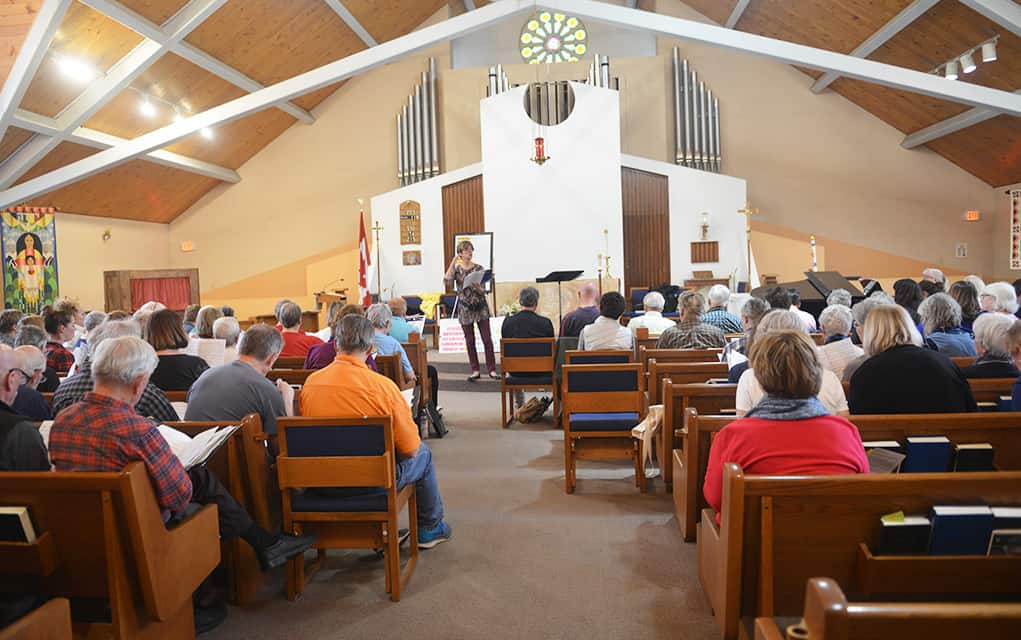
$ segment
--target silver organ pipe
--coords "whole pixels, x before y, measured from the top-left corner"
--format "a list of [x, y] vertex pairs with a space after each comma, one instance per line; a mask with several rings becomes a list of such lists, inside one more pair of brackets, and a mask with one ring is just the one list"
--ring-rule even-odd
[[722, 147], [719, 99], [691, 67], [690, 63], [681, 57], [679, 49], [674, 47], [672, 57], [673, 73], [672, 77], [675, 132], [675, 163], [686, 167], [715, 172], [722, 172]]
[[[402, 186], [412, 184], [440, 173], [440, 163], [438, 133], [438, 102], [437, 87], [438, 81], [436, 60], [430, 57], [427, 71], [422, 72], [419, 83], [409, 95], [407, 104], [403, 105], [397, 116], [397, 135], [398, 179]], [[499, 90], [499, 75], [496, 68], [490, 68], [489, 89], [490, 93]]]

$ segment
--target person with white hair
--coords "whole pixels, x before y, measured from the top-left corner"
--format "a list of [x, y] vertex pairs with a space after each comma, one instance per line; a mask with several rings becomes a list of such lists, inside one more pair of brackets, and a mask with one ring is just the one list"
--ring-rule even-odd
[[11, 407], [16, 413], [26, 416], [38, 421], [50, 420], [53, 416], [50, 404], [37, 389], [45, 373], [46, 367], [46, 360], [44, 355], [36, 346], [25, 345], [16, 348], [15, 352], [20, 361], [20, 369], [25, 375], [27, 381], [19, 388], [18, 393]]
[[711, 287], [708, 292], [707, 297], [709, 308], [701, 317], [702, 322], [719, 327], [726, 334], [734, 334], [743, 332], [741, 319], [727, 310], [727, 304], [731, 296], [731, 292], [726, 286], [718, 284]]
[[224, 340], [225, 346], [223, 364], [229, 364], [238, 358], [238, 351], [237, 346], [241, 332], [240, 325], [237, 319], [232, 316], [225, 316], [215, 320], [213, 324], [213, 335], [214, 339]]
[[659, 291], [650, 291], [643, 297], [643, 313], [632, 318], [628, 324], [628, 329], [636, 336], [639, 328], [647, 328], [650, 337], [659, 335], [676, 324], [673, 320], [663, 317], [662, 313], [665, 305], [665, 299]]
[[726, 346], [726, 340], [723, 332], [719, 327], [702, 322], [702, 316], [705, 312], [705, 299], [700, 293], [693, 291], [685, 291], [679, 298], [678, 305], [681, 315], [680, 322], [662, 333], [656, 345], [658, 349], [699, 349], [722, 348]]
[[[750, 348], [751, 355], [755, 352], [757, 342], [772, 332], [795, 331], [807, 334], [803, 321], [796, 312], [787, 310], [773, 310], [765, 315], [756, 327], [754, 339]], [[743, 416], [757, 406], [767, 396], [753, 370], [750, 366], [741, 374], [736, 392], [736, 412], [738, 416]], [[817, 395], [818, 399], [829, 412], [836, 415], [847, 415], [848, 407], [843, 388], [838, 377], [831, 370], [823, 370], [822, 375], [821, 387]], [[755, 360], [753, 355], [749, 362]]]
[[134, 407], [140, 399], [159, 360], [153, 347], [136, 336], [122, 336], [103, 340], [91, 355], [91, 369], [95, 382], [94, 389], [58, 415], [52, 425], [49, 443], [51, 460], [57, 471], [120, 471], [132, 461], [141, 461], [148, 472], [160, 508], [173, 514], [183, 512], [190, 503], [217, 505], [221, 540], [240, 537], [253, 547], [264, 571], [279, 566], [289, 559], [302, 553], [314, 544], [316, 537], [271, 533], [256, 524], [205, 465], [197, 465], [186, 471], [154, 423], [136, 413]]
[[1002, 313], [1012, 315], [1016, 313], [1019, 307], [1017, 297], [1013, 286], [1009, 283], [1000, 281], [992, 283], [985, 286], [980, 292], [979, 299], [982, 310], [987, 312]]
[[971, 274], [963, 278], [963, 280], [970, 283], [974, 286], [977, 293], [979, 293], [985, 288], [986, 284], [979, 276]]
[[936, 293], [927, 297], [919, 306], [918, 311], [921, 316], [924, 334], [924, 344], [927, 348], [941, 352], [950, 357], [971, 357], [976, 355], [972, 336], [961, 328], [962, 316], [961, 306], [947, 293]]
[[973, 365], [961, 369], [966, 378], [1016, 378], [1021, 376], [1021, 372], [1010, 357], [1007, 347], [1007, 333], [1019, 321], [1005, 314], [986, 313], [979, 316], [974, 323], [974, 344], [978, 357]]
[[843, 304], [833, 304], [825, 308], [820, 315], [819, 322], [824, 338], [824, 344], [817, 348], [817, 352], [820, 362], [824, 368], [834, 373], [838, 378], [842, 377], [844, 370], [848, 363], [861, 357], [864, 353], [861, 348], [853, 344], [850, 338], [853, 321], [851, 309]]
[[402, 366], [405, 388], [413, 386], [416, 380], [416, 375], [404, 348], [396, 339], [389, 335], [389, 331], [392, 317], [392, 312], [387, 304], [381, 303], [375, 303], [366, 310], [366, 318], [372, 323], [374, 330], [374, 342], [377, 354], [384, 355], [399, 354]]
[[19, 355], [8, 345], [0, 345], [0, 471], [49, 471], [50, 465], [47, 450], [39, 432], [38, 425], [30, 418], [15, 411], [12, 406], [26, 377]]
[[922, 271], [922, 279], [933, 283], [937, 285], [941, 291], [946, 289], [946, 279], [944, 274], [940, 269], [934, 268], [928, 268]]
[[165, 305], [156, 301], [148, 301], [142, 305], [134, 313], [132, 317], [138, 324], [141, 329], [143, 339], [148, 325], [148, 320], [151, 315], [157, 311], [166, 309]]
[[838, 289], [835, 289], [830, 292], [826, 299], [827, 306], [840, 305], [850, 308], [852, 305], [852, 295], [850, 291], [842, 288]]
[[[61, 410], [82, 400], [85, 395], [92, 390], [94, 382], [91, 370], [91, 361], [99, 345], [106, 339], [126, 336], [141, 337], [141, 331], [136, 321], [131, 319], [118, 321], [108, 320], [95, 329], [90, 338], [90, 354], [79, 369], [78, 373], [65, 379], [55, 391], [52, 403], [54, 415], [59, 414]], [[180, 419], [164, 392], [151, 383], [144, 388], [134, 410], [141, 416], [154, 419], [160, 422], [176, 421]]]

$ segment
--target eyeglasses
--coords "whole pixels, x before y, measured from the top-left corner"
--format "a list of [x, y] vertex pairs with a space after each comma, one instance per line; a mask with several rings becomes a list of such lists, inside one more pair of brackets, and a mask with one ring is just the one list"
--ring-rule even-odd
[[23, 370], [19, 368], [12, 368], [6, 373], [16, 372], [20, 373], [24, 378], [25, 381], [28, 381], [32, 376]]

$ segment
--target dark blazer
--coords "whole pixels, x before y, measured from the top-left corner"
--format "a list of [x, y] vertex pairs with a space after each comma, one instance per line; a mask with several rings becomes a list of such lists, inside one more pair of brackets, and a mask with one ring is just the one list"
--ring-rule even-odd
[[504, 319], [500, 334], [505, 338], [546, 338], [555, 336], [551, 320], [537, 314], [533, 311], [527, 310], [522, 310]]
[[911, 345], [901, 345], [872, 356], [864, 361], [850, 379], [848, 403], [851, 414], [953, 413], [961, 412], [976, 412], [978, 408], [966, 379], [959, 368], [946, 356], [940, 353]]
[[1005, 361], [1001, 360], [987, 359], [987, 355], [977, 358], [975, 364], [961, 369], [962, 372], [966, 378], [1016, 378], [1021, 377], [1021, 372], [1013, 362], [1009, 360]]

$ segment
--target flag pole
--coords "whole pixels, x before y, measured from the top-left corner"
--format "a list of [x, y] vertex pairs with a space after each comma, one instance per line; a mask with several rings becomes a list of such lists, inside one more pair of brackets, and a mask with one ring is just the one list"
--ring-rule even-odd
[[376, 261], [377, 289], [377, 301], [382, 302], [381, 287], [381, 272], [380, 249], [380, 234], [384, 227], [377, 221], [372, 228], [375, 234], [375, 247], [377, 256]]

